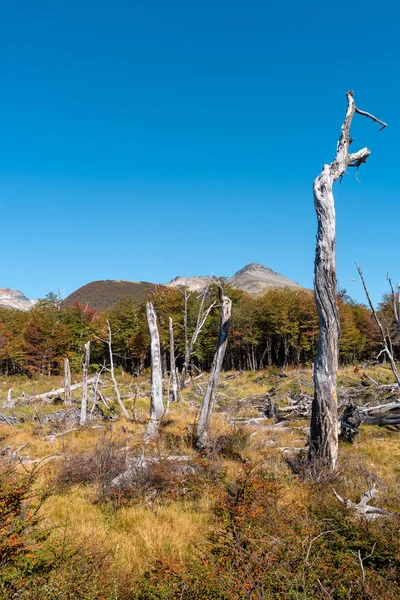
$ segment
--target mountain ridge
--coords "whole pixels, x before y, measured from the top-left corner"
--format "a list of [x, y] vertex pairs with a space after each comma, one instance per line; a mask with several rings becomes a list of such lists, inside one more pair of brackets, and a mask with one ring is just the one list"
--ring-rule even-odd
[[[68, 306], [78, 303], [87, 305], [96, 310], [106, 310], [123, 297], [129, 296], [139, 301], [143, 300], [149, 292], [160, 288], [177, 287], [187, 286], [190, 291], [201, 291], [208, 283], [220, 279], [213, 275], [207, 276], [182, 277], [178, 275], [168, 283], [164, 284], [141, 281], [113, 280], [99, 280], [93, 281], [79, 288], [67, 296], [63, 303]], [[252, 296], [258, 296], [264, 293], [269, 289], [276, 289], [287, 287], [301, 289], [300, 285], [275, 271], [256, 262], [246, 265], [236, 272], [230, 278], [222, 277], [226, 282], [233, 287], [247, 293]], [[21, 291], [4, 288], [0, 288], [0, 306], [28, 310], [36, 301], [28, 299]]]

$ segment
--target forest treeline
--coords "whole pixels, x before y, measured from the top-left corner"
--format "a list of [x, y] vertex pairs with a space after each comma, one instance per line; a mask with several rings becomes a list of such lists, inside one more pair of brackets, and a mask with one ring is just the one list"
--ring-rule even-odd
[[[165, 287], [154, 290], [142, 303], [126, 296], [107, 311], [99, 313], [89, 307], [78, 304], [66, 307], [52, 292], [26, 312], [0, 307], [0, 370], [1, 374], [58, 375], [62, 371], [64, 359], [69, 358], [72, 370], [76, 372], [80, 371], [86, 342], [91, 340], [91, 370], [98, 370], [109, 361], [108, 347], [104, 341], [107, 336], [107, 320], [111, 325], [113, 354], [116, 366], [131, 374], [140, 373], [150, 365], [150, 341], [146, 318], [146, 300], [152, 302], [157, 313], [164, 372], [169, 370], [169, 318], [172, 317], [175, 340], [176, 363], [179, 369], [184, 364], [185, 350], [189, 346], [196, 328], [204, 320], [200, 316], [207, 315], [193, 346], [191, 357], [191, 370], [208, 370], [211, 364], [218, 334], [220, 314], [218, 288], [212, 284], [203, 298], [199, 293]], [[316, 355], [318, 340], [318, 319], [313, 292], [288, 288], [267, 291], [262, 297], [254, 298], [225, 285], [223, 292], [232, 299], [232, 320], [224, 365], [227, 370], [256, 370], [268, 365], [286, 366], [311, 363]], [[381, 339], [370, 311], [367, 307], [354, 301], [343, 290], [338, 292], [341, 327], [340, 360], [343, 364], [371, 359], [378, 354], [381, 347]], [[379, 312], [395, 353], [399, 356], [400, 344], [392, 309], [392, 297], [385, 295], [379, 307]]]

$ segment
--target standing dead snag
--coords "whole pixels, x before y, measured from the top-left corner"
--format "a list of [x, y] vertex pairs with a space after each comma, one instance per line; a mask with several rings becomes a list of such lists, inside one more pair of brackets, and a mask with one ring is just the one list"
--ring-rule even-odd
[[335, 159], [330, 165], [326, 164], [314, 182], [313, 188], [314, 200], [318, 223], [318, 230], [315, 261], [314, 280], [315, 296], [319, 319], [320, 331], [317, 356], [314, 371], [314, 397], [312, 407], [309, 458], [317, 466], [324, 466], [332, 470], [337, 469], [338, 451], [338, 442], [336, 382], [337, 374], [340, 325], [336, 294], [336, 259], [335, 252], [336, 240], [334, 196], [331, 188], [335, 182], [343, 177], [349, 167], [357, 168], [366, 161], [371, 151], [366, 147], [354, 153], [348, 153], [351, 142], [350, 129], [355, 112], [382, 124], [382, 129], [387, 125], [372, 115], [356, 108], [352, 90], [347, 93], [348, 104], [337, 147]]
[[156, 314], [153, 306], [151, 302], [146, 302], [146, 314], [151, 340], [151, 376], [152, 380], [150, 412], [150, 419], [145, 436], [145, 441], [149, 442], [157, 436], [160, 422], [164, 414], [164, 410], [162, 392], [162, 376], [161, 363], [160, 342]]
[[222, 366], [226, 349], [231, 316], [231, 299], [222, 295], [221, 289], [221, 314], [220, 329], [215, 353], [206, 390], [197, 427], [195, 442], [195, 446], [198, 451], [206, 448], [209, 430], [210, 419], [216, 397], [220, 373]]
[[109, 320], [106, 320], [107, 328], [107, 339], [104, 339], [96, 335], [97, 339], [108, 346], [110, 365], [110, 369], [103, 364], [102, 371], [106, 371], [110, 373], [111, 379], [113, 383], [113, 387], [116, 395], [118, 404], [124, 416], [128, 420], [130, 420], [130, 416], [125, 406], [122, 401], [121, 396], [115, 374], [114, 361], [113, 353], [112, 348], [112, 338], [113, 334], [111, 328]]
[[[392, 353], [389, 348], [387, 340], [388, 336], [386, 336], [382, 325], [379, 319], [372, 302], [365, 281], [361, 267], [356, 264], [357, 269], [364, 289], [365, 294], [373, 316], [376, 323], [379, 329], [381, 336], [383, 346], [383, 350], [387, 357], [389, 361], [398, 386], [400, 387], [400, 377], [396, 367], [395, 361]], [[394, 315], [398, 324], [398, 318], [395, 301], [393, 301]], [[394, 294], [393, 288], [390, 279], [389, 280], [390, 284], [392, 288], [392, 293]]]
[[200, 333], [211, 311], [217, 303], [213, 302], [206, 308], [206, 302], [209, 296], [210, 288], [210, 282], [199, 292], [200, 304], [197, 316], [196, 325], [191, 337], [189, 340], [188, 327], [188, 303], [191, 293], [188, 289], [187, 280], [185, 287], [179, 288], [184, 297], [184, 309], [183, 313], [184, 321], [184, 330], [185, 352], [180, 385], [181, 390], [185, 388], [186, 384], [186, 377], [189, 371], [194, 348]]
[[70, 405], [72, 404], [71, 397], [71, 375], [69, 359], [67, 357], [64, 361], [64, 404], [66, 405]]
[[90, 340], [85, 345], [85, 355], [83, 367], [82, 382], [82, 394], [81, 405], [80, 424], [81, 426], [85, 425], [87, 417], [87, 386], [88, 380], [87, 378], [90, 360]]
[[170, 316], [169, 321], [170, 348], [170, 368], [172, 387], [172, 398], [173, 402], [179, 401], [179, 390], [177, 372], [176, 366], [174, 337], [173, 322], [172, 318]]

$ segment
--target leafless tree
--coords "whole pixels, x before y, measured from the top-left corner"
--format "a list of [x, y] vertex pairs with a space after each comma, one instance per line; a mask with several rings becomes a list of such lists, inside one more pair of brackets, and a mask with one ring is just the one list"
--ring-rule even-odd
[[220, 287], [221, 301], [221, 312], [220, 329], [216, 347], [216, 351], [214, 356], [206, 391], [201, 410], [200, 416], [198, 421], [195, 442], [195, 446], [198, 451], [204, 449], [207, 445], [209, 431], [210, 419], [216, 397], [220, 373], [222, 366], [226, 349], [230, 323], [231, 317], [231, 299], [223, 295]]
[[90, 340], [84, 346], [85, 350], [85, 354], [83, 366], [82, 381], [82, 390], [81, 405], [80, 424], [81, 426], [85, 425], [87, 417], [87, 404], [88, 372], [90, 361]]
[[186, 385], [186, 379], [189, 369], [194, 347], [201, 331], [211, 311], [216, 305], [215, 301], [207, 306], [211, 284], [209, 283], [199, 292], [200, 303], [195, 328], [191, 336], [189, 338], [188, 323], [188, 302], [192, 292], [189, 291], [187, 281], [184, 287], [179, 288], [184, 298], [184, 309], [183, 313], [184, 321], [184, 334], [185, 350], [184, 361], [182, 370], [180, 388], [184, 389]]
[[[400, 387], [400, 378], [395, 362], [393, 355], [389, 347], [388, 341], [388, 337], [385, 333], [384, 329], [375, 309], [371, 300], [366, 284], [361, 267], [356, 264], [357, 269], [366, 295], [367, 300], [376, 323], [380, 332], [381, 337], [383, 346], [383, 350], [389, 361], [398, 386]], [[395, 308], [395, 301], [394, 306]]]
[[179, 401], [179, 389], [177, 373], [175, 354], [175, 347], [174, 338], [173, 321], [171, 317], [169, 319], [169, 325], [170, 347], [170, 368], [172, 388], [172, 401], [175, 402]]
[[309, 458], [317, 468], [324, 466], [332, 470], [337, 469], [338, 451], [338, 425], [336, 386], [340, 325], [336, 294], [337, 283], [336, 276], [336, 256], [335, 251], [336, 239], [335, 210], [332, 186], [338, 179], [342, 179], [349, 167], [359, 168], [361, 164], [365, 163], [371, 151], [366, 147], [354, 153], [348, 152], [351, 142], [350, 129], [355, 112], [381, 124], [383, 129], [386, 125], [371, 114], [356, 108], [353, 92], [349, 91], [347, 95], [347, 109], [337, 146], [335, 160], [330, 164], [325, 164], [321, 172], [315, 180], [313, 188], [314, 200], [318, 223], [318, 230], [315, 261], [314, 282], [315, 295], [319, 319], [320, 331], [317, 356], [314, 369], [314, 384], [315, 388], [312, 409], [310, 437]]
[[67, 405], [71, 405], [72, 401], [71, 400], [71, 375], [69, 359], [67, 357], [64, 361], [64, 404]]
[[109, 368], [103, 365], [102, 370], [109, 372], [112, 381], [118, 404], [124, 416], [128, 420], [132, 419], [131, 418], [125, 406], [122, 401], [121, 396], [115, 374], [114, 360], [112, 348], [112, 338], [113, 334], [111, 328], [109, 320], [106, 320], [107, 328], [107, 338], [103, 339], [98, 336], [96, 336], [102, 343], [106, 344], [108, 348], [109, 354], [110, 367]]
[[162, 390], [162, 373], [161, 364], [160, 341], [155, 310], [151, 302], [146, 302], [146, 313], [151, 341], [151, 376], [152, 382], [151, 393], [150, 418], [145, 436], [145, 441], [148, 442], [157, 437], [160, 423], [164, 413]]

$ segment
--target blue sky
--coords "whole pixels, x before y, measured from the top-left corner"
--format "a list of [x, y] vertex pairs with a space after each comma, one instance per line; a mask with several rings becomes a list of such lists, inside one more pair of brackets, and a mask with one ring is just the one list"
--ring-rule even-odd
[[354, 260], [362, 265], [375, 302], [386, 287], [386, 272], [400, 282], [398, 243], [400, 171], [397, 147], [399, 136], [399, 8], [396, 2], [364, 2], [361, 6], [340, 0], [333, 5], [321, 2], [204, 1], [198, 3], [185, 1], [71, 0], [4, 0], [0, 7], [0, 175], [2, 250], [0, 286], [20, 289], [30, 297], [39, 297], [60, 286], [65, 295], [94, 279], [167, 281], [180, 273], [229, 275], [250, 261], [260, 262], [310, 288], [312, 283], [316, 225], [311, 186], [323, 163], [332, 161], [346, 105], [345, 92], [354, 88], [357, 105], [389, 123], [383, 132], [372, 122], [357, 116], [353, 126], [354, 150], [367, 145], [373, 153], [356, 182], [352, 173], [336, 188], [338, 280], [355, 299], [363, 300], [361, 287], [350, 280], [356, 277]]

